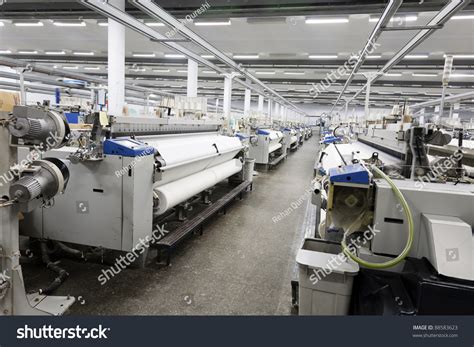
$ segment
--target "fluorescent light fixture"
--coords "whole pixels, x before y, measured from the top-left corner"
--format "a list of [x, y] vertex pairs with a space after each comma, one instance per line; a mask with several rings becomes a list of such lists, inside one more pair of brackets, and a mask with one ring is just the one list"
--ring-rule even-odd
[[256, 74], [259, 75], [275, 75], [276, 72], [274, 71], [256, 71]]
[[132, 56], [135, 57], [155, 57], [155, 54], [153, 53], [132, 53]]
[[38, 51], [34, 50], [19, 50], [18, 53], [21, 54], [38, 54]]
[[412, 76], [415, 77], [437, 77], [438, 75], [439, 74], [421, 73], [412, 73]]
[[202, 73], [207, 74], [216, 74], [216, 71], [208, 70], [203, 70]]
[[189, 71], [185, 70], [177, 70], [178, 73], [186, 73]]
[[216, 57], [213, 55], [208, 55], [204, 54], [200, 56], [203, 58], [208, 59], [213, 59]]
[[3, 27], [4, 25], [4, 23], [0, 21], [0, 27]]
[[411, 55], [407, 55], [403, 58], [406, 59], [425, 59], [429, 58], [429, 55], [425, 54], [415, 54]]
[[177, 54], [167, 53], [163, 56], [165, 56], [165, 58], [173, 58], [182, 59], [187, 58], [183, 55], [181, 54]]
[[145, 22], [146, 25], [150, 27], [161, 27], [165, 26], [165, 24], [160, 22]]
[[317, 59], [321, 60], [328, 59], [337, 59], [338, 57], [338, 55], [308, 55], [309, 59]]
[[131, 68], [128, 70], [135, 72], [145, 72], [146, 70], [145, 68], [141, 68], [137, 67], [135, 68]]
[[417, 95], [420, 93], [416, 92], [401, 92], [401, 95]]
[[399, 77], [403, 75], [400, 73], [385, 73], [384, 76], [391, 77]]
[[[399, 17], [401, 16], [391, 18], [390, 21], [391, 22], [403, 22], [401, 21], [408, 22], [412, 22], [417, 20], [419, 18], [415, 15], [407, 15], [409, 16]], [[369, 17], [369, 22], [378, 22], [380, 18], [378, 17]]]
[[77, 51], [73, 52], [73, 55], [84, 56], [93, 56], [94, 54], [94, 52], [80, 51]]
[[233, 57], [235, 59], [259, 59], [259, 54], [234, 54]]
[[54, 20], [53, 25], [63, 27], [85, 27], [86, 25], [87, 24], [83, 21], [55, 21]]
[[343, 17], [340, 18], [307, 18], [305, 21], [306, 24], [331, 24], [348, 23], [350, 19]]
[[63, 69], [73, 70], [77, 70], [78, 68], [78, 66], [63, 66]]
[[287, 75], [305, 75], [305, 72], [303, 71], [285, 71], [284, 74]]
[[10, 50], [0, 50], [0, 54], [10, 54], [13, 52]]
[[227, 21], [202, 21], [194, 22], [194, 25], [197, 26], [227, 26], [231, 25], [231, 21], [229, 20], [225, 20]]
[[95, 67], [89, 66], [85, 67], [84, 66], [84, 70], [100, 70], [100, 67], [96, 66]]
[[456, 74], [451, 74], [450, 78], [473, 78], [474, 76], [474, 74], [468, 74], [458, 73], [454, 73]]
[[380, 55], [368, 55], [367, 54], [366, 59], [379, 59], [383, 57]]
[[171, 71], [168, 69], [154, 69], [151, 71], [161, 73], [166, 73]]
[[40, 21], [17, 21], [19, 22], [14, 22], [14, 25], [18, 27], [41, 27], [45, 25]]
[[104, 27], [108, 27], [108, 23], [107, 21], [104, 21], [96, 23], [98, 24], [98, 26]]
[[45, 51], [45, 54], [48, 55], [64, 55], [67, 53], [64, 51]]
[[[453, 58], [462, 59], [474, 59], [474, 54], [452, 54]], [[443, 56], [446, 58], [446, 55]]]
[[472, 15], [460, 15], [454, 16], [450, 19], [457, 20], [470, 19], [474, 19], [474, 14]]

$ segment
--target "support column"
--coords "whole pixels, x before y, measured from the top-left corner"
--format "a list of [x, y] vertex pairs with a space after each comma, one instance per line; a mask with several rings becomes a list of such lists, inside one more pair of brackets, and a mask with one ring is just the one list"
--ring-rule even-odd
[[267, 112], [266, 123], [269, 122], [271, 122], [272, 115], [273, 111], [272, 106], [272, 100], [270, 99], [268, 99], [268, 108]]
[[460, 104], [461, 103], [456, 103], [452, 106], [453, 108], [452, 119], [457, 119], [459, 118]]
[[229, 122], [230, 119], [231, 111], [231, 107], [232, 87], [232, 77], [227, 77], [227, 75], [224, 79], [224, 89], [223, 108], [223, 112], [224, 118], [225, 116]]
[[198, 81], [198, 63], [193, 60], [189, 59], [188, 60], [188, 65], [187, 74], [188, 72], [187, 81], [187, 96], [190, 97], [197, 97]]
[[261, 95], [259, 95], [258, 98], [258, 111], [261, 115], [263, 113], [264, 103], [264, 97]]
[[[250, 117], [249, 116], [251, 107], [251, 90], [249, 89], [245, 89], [244, 104], [244, 118]], [[249, 82], [248, 80], [247, 82]]]
[[[121, 24], [111, 19], [108, 19], [108, 113], [115, 116], [122, 116], [125, 102], [125, 27]], [[125, 10], [125, 0], [109, 0], [109, 4], [123, 11]]]

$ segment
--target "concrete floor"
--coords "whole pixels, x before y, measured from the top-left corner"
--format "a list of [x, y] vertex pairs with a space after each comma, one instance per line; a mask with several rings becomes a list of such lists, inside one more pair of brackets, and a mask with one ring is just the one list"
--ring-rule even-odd
[[[55, 295], [71, 294], [79, 300], [71, 309], [69, 314], [105, 315], [291, 315], [291, 281], [295, 266], [295, 255], [303, 237], [301, 228], [308, 202], [304, 200], [299, 207], [292, 209], [290, 214], [278, 223], [273, 222], [271, 218], [291, 207], [291, 203], [304, 197], [311, 181], [316, 154], [317, 140], [313, 137], [274, 170], [255, 177], [254, 191], [247, 194], [244, 200], [232, 204], [226, 216], [217, 216], [207, 225], [203, 236], [193, 236], [179, 246], [174, 252], [171, 267], [164, 267], [152, 262], [144, 269], [126, 269], [101, 287], [96, 277], [108, 266], [97, 264], [76, 262], [72, 260], [63, 260], [60, 265], [68, 270], [70, 277]], [[51, 280], [53, 275], [43, 268], [39, 271], [25, 266], [25, 276], [28, 287], [34, 287], [46, 279]]]

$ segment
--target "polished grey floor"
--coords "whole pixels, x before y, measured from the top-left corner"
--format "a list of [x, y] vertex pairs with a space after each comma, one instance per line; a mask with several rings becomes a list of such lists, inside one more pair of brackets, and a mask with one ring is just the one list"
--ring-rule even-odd
[[[305, 192], [309, 189], [316, 153], [317, 140], [313, 137], [274, 170], [267, 173], [261, 173], [255, 178], [254, 191], [248, 194], [244, 200], [234, 203], [225, 216], [218, 216], [207, 225], [203, 236], [193, 236], [175, 250], [170, 267], [160, 266], [152, 262], [144, 269], [126, 269], [102, 287], [96, 278], [106, 266], [90, 263], [79, 263], [68, 259], [60, 263], [69, 271], [70, 276], [66, 283], [58, 290], [57, 294], [71, 294], [80, 299], [71, 309], [70, 314], [130, 315], [291, 315], [291, 281], [295, 267], [295, 255], [302, 239], [301, 227], [307, 204]], [[286, 209], [288, 216], [275, 223], [272, 218]], [[44, 277], [44, 269], [35, 276]]]

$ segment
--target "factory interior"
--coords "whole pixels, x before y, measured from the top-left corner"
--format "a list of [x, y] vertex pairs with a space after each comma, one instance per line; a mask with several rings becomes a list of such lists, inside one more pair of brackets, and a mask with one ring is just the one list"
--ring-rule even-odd
[[277, 0], [106, 0], [0, 0], [0, 315], [187, 316], [379, 316], [474, 315], [474, 4], [467, 0], [373, 0], [367, 1]]

